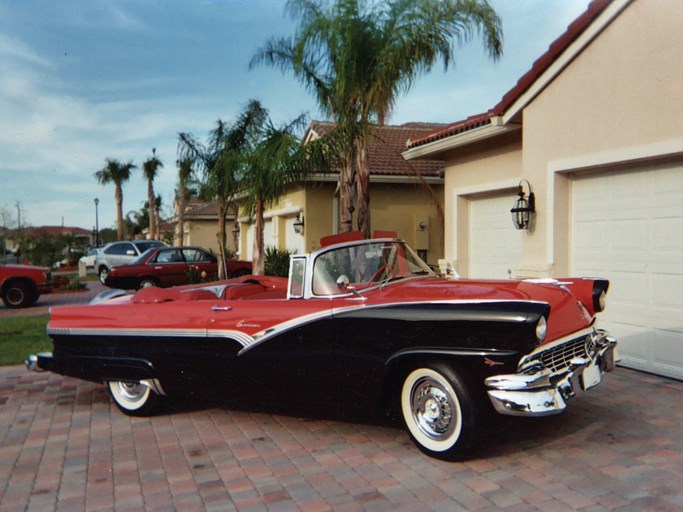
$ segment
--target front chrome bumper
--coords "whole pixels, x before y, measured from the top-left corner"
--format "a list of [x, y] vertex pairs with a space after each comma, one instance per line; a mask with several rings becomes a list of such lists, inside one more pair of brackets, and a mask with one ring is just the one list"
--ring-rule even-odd
[[601, 383], [603, 373], [612, 371], [615, 366], [617, 341], [605, 331], [599, 330], [591, 334], [590, 352], [587, 351], [586, 357], [574, 357], [565, 369], [554, 373], [540, 364], [536, 365], [531, 372], [492, 376], [485, 380], [489, 397], [496, 411], [501, 414], [519, 416], [539, 416], [555, 414], [564, 411], [568, 400]]

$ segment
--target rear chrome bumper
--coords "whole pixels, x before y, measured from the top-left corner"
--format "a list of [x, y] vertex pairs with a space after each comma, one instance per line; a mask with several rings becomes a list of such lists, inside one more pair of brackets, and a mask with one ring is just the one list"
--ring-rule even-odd
[[565, 410], [568, 400], [598, 385], [602, 380], [603, 373], [612, 371], [615, 366], [617, 341], [606, 332], [599, 330], [592, 335], [591, 351], [584, 357], [574, 357], [566, 369], [555, 373], [539, 364], [532, 372], [492, 376], [485, 380], [489, 397], [496, 411], [500, 414], [518, 416], [542, 416], [560, 413]]

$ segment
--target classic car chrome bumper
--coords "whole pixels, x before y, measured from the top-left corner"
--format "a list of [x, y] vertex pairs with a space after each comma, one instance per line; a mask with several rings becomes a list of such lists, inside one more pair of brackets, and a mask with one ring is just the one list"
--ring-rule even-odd
[[[525, 367], [524, 373], [492, 376], [485, 380], [489, 397], [496, 411], [501, 414], [519, 416], [540, 416], [561, 413], [566, 407], [566, 402], [575, 396], [584, 392], [600, 383], [604, 372], [609, 372], [614, 369], [616, 356], [615, 350], [617, 341], [606, 332], [598, 330], [585, 337], [585, 352], [580, 356], [572, 357], [564, 368], [553, 371], [541, 362], [541, 358], [533, 364]], [[563, 350], [564, 346], [558, 345], [555, 350]]]

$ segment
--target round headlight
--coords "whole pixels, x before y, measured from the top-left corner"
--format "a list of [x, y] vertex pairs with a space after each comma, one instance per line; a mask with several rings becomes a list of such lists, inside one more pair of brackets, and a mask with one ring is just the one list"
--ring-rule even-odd
[[541, 316], [537, 324], [536, 329], [536, 334], [539, 345], [545, 340], [547, 332], [547, 323], [545, 317]]
[[600, 312], [604, 310], [606, 306], [606, 293], [603, 289], [599, 295], [598, 300], [598, 305], [599, 309], [598, 311]]

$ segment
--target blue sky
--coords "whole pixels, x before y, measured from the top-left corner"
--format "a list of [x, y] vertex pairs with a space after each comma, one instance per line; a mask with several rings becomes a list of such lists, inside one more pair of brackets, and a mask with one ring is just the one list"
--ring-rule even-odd
[[[187, 131], [204, 140], [218, 118], [231, 121], [252, 97], [261, 101], [276, 122], [285, 122], [305, 112], [313, 119], [322, 119], [311, 96], [293, 79], [273, 68], [261, 67], [248, 71], [248, 63], [255, 51], [270, 37], [291, 35], [295, 24], [284, 16], [284, 0], [0, 0], [0, 214], [0, 225], [10, 217], [16, 223], [16, 203], [20, 204], [22, 225], [66, 225], [93, 229], [95, 222], [94, 197], [99, 198], [99, 228], [115, 226], [114, 187], [98, 185], [92, 174], [105, 166], [105, 157], [134, 162], [139, 168], [124, 188], [124, 212], [140, 209], [146, 199], [146, 184], [139, 169], [155, 147], [164, 167], [154, 185], [170, 213], [176, 182], [176, 148], [178, 132]], [[409, 93], [400, 98], [389, 124], [414, 121], [451, 123], [484, 111], [496, 104], [547, 48], [588, 5], [588, 0], [491, 0], [504, 24], [504, 55], [499, 62], [489, 61], [477, 39], [457, 51], [456, 64], [444, 72], [441, 65], [418, 80]]]

